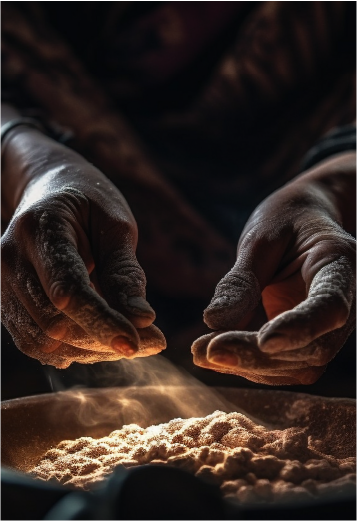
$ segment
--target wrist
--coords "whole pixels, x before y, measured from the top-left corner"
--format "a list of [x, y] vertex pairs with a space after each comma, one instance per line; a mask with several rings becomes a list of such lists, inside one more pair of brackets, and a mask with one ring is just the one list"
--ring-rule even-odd
[[[2, 218], [4, 222], [9, 222], [17, 206], [17, 202], [20, 198], [26, 186], [28, 181], [25, 167], [24, 169], [25, 162], [16, 152], [13, 141], [26, 134], [27, 141], [32, 135], [34, 139], [41, 133], [38, 130], [24, 125], [25, 126], [17, 126], [7, 133], [5, 140], [2, 144], [1, 164], [2, 168], [2, 187], [1, 196], [2, 206], [1, 210], [2, 214]], [[4, 119], [2, 117], [2, 124]]]
[[23, 126], [15, 128], [2, 159], [3, 168], [2, 177], [2, 217], [4, 222], [8, 222], [18, 208], [22, 210], [29, 204], [43, 199], [52, 193], [57, 192], [70, 187], [79, 191], [87, 196], [100, 207], [106, 207], [111, 206], [115, 214], [118, 208], [123, 208], [133, 222], [135, 221], [124, 198], [117, 188], [96, 168], [85, 160], [82, 156], [71, 149], [33, 128]]
[[313, 188], [324, 197], [330, 207], [333, 208], [333, 213], [344, 229], [350, 233], [355, 233], [356, 185], [356, 153], [348, 151], [337, 155], [325, 160], [311, 169], [303, 173], [292, 182], [298, 185], [302, 185], [308, 188]]
[[58, 143], [54, 140], [44, 134], [40, 130], [25, 125], [21, 125], [12, 129], [7, 136], [6, 147], [3, 152], [2, 157], [2, 216], [5, 221], [9, 220], [18, 206], [27, 187], [31, 183], [35, 181], [44, 179], [47, 173], [65, 165], [70, 163], [70, 158], [67, 156], [80, 156], [63, 145]]

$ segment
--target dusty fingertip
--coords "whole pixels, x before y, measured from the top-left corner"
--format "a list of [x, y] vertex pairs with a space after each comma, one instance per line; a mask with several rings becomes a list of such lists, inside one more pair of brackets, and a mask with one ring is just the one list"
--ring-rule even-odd
[[62, 345], [62, 342], [58, 340], [54, 340], [53, 342], [49, 342], [46, 344], [41, 346], [40, 348], [43, 353], [52, 353]]
[[215, 289], [218, 294], [213, 297], [210, 303], [204, 311], [203, 316], [204, 321], [210, 328], [214, 329], [218, 329], [222, 328], [222, 323], [225, 323], [231, 319], [232, 312], [235, 316], [236, 312], [235, 299], [231, 295], [227, 295], [223, 294]]
[[149, 316], [154, 320], [155, 320], [156, 316], [155, 312], [148, 302], [142, 297], [129, 297], [127, 301], [127, 305], [134, 311], [140, 314], [148, 315]]
[[153, 324], [148, 327], [143, 329], [139, 329], [138, 332], [140, 338], [139, 353], [141, 353], [137, 356], [148, 356], [152, 355], [157, 354], [166, 348], [166, 341], [165, 337], [159, 328], [158, 328]]
[[117, 351], [121, 354], [126, 357], [132, 357], [138, 351], [138, 347], [130, 340], [126, 337], [122, 336], [118, 336], [113, 339], [111, 343], [111, 347], [116, 351]]
[[253, 272], [240, 269], [235, 265], [224, 277], [218, 284], [211, 302], [204, 312], [204, 322], [212, 329], [218, 330], [221, 329], [233, 330], [237, 328], [241, 321], [256, 308], [260, 300], [260, 286], [257, 278]]
[[216, 349], [208, 352], [208, 357], [209, 362], [218, 365], [228, 367], [236, 367], [239, 361], [236, 355], [230, 351], [223, 349]]
[[198, 338], [194, 341], [191, 347], [191, 353], [193, 354], [197, 354], [197, 352], [205, 352], [206, 349], [210, 341], [213, 337], [214, 333], [209, 333]]
[[211, 329], [219, 329], [219, 325], [221, 321], [222, 315], [220, 311], [221, 311], [219, 307], [216, 308], [210, 305], [209, 307], [204, 310], [203, 316], [203, 320], [206, 325]]
[[235, 330], [241, 322], [244, 313], [242, 313], [239, 303], [224, 299], [215, 299], [204, 311], [203, 316], [203, 320], [208, 327], [213, 330]]
[[127, 299], [126, 307], [127, 311], [126, 316], [132, 323], [136, 328], [146, 328], [153, 324], [156, 317], [156, 313], [145, 299], [141, 297], [131, 297]]

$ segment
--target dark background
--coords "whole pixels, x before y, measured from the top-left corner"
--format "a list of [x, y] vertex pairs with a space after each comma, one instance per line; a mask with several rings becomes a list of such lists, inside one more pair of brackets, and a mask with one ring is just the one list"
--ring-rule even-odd
[[[23, 103], [35, 103], [25, 78], [33, 68], [44, 74], [49, 64], [60, 78], [65, 69], [61, 64], [40, 62], [16, 32], [16, 16], [22, 15], [37, 35], [44, 38], [47, 31], [66, 42], [74, 56], [101, 85], [116, 109], [127, 118], [143, 140], [166, 176], [195, 208], [234, 245], [249, 215], [262, 198], [296, 174], [306, 152], [332, 124], [351, 121], [352, 108], [350, 102], [355, 66], [355, 2], [343, 2], [343, 22], [335, 32], [333, 2], [280, 2], [277, 15], [270, 14], [266, 6], [276, 9], [274, 2], [43, 2], [5, 2], [3, 9], [3, 37], [5, 42], [3, 61], [3, 87], [6, 92], [18, 89]], [[178, 298], [161, 294], [152, 286], [148, 275], [148, 299], [157, 313], [157, 324], [166, 336], [169, 346], [163, 355], [208, 385], [226, 386], [265, 387], [234, 376], [224, 375], [194, 367], [189, 347], [195, 339], [208, 331], [200, 318], [210, 299]], [[51, 390], [47, 369], [18, 351], [7, 331], [2, 326], [2, 400]], [[250, 97], [245, 105], [234, 90], [216, 92], [216, 100], [204, 96], [206, 85], [215, 80], [215, 72], [228, 53], [241, 65], [248, 66], [250, 60], [274, 74], [273, 85], [282, 95], [268, 100], [253, 75], [246, 77]], [[317, 383], [310, 386], [280, 387], [284, 389], [328, 396], [355, 397], [355, 336], [353, 334]], [[186, 27], [187, 20], [191, 23], [190, 30], [178, 45], [178, 53], [171, 54], [170, 41], [166, 41], [160, 28], [162, 9], [167, 9]], [[100, 385], [95, 376], [96, 368], [73, 364], [68, 370], [49, 370], [66, 387], [79, 384]], [[226, 21], [208, 44], [190, 58], [190, 52], [201, 36], [203, 15], [209, 21], [208, 4], [219, 16], [222, 7]], [[294, 40], [295, 22], [305, 31], [314, 69], [306, 67], [300, 55], [299, 42]], [[183, 120], [169, 130], [157, 121], [167, 113], [195, 115], [192, 125]], [[284, 47], [289, 53], [291, 77], [278, 62], [282, 60]], [[260, 62], [249, 56], [253, 45], [262, 46]], [[147, 219], [147, 214], [141, 217], [139, 204], [133, 210], [139, 225]], [[171, 68], [170, 59], [183, 57], [183, 65]], [[15, 65], [22, 58], [26, 66], [17, 74]], [[320, 25], [314, 13], [314, 4], [321, 10]], [[146, 66], [147, 61], [159, 64], [154, 72]], [[340, 79], [347, 86], [345, 91], [336, 87]], [[269, 161], [277, 167], [264, 170]], [[326, 110], [317, 109], [324, 99]], [[168, 57], [161, 64], [159, 56]], [[285, 159], [279, 160], [281, 148]], [[123, 192], [131, 205], [130, 195]]]

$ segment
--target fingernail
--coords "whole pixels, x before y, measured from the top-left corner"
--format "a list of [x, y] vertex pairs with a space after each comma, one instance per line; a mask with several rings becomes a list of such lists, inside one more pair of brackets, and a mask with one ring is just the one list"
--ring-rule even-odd
[[41, 351], [42, 351], [45, 353], [52, 353], [62, 345], [62, 342], [58, 340], [53, 341], [55, 342], [50, 342], [45, 345], [41, 347]]
[[216, 350], [211, 354], [208, 356], [208, 360], [212, 363], [223, 366], [228, 367], [236, 367], [238, 364], [239, 360], [237, 356], [235, 354], [230, 351], [222, 349], [218, 350]]
[[62, 283], [56, 282], [52, 284], [50, 289], [52, 294], [52, 303], [60, 310], [62, 310], [66, 308], [69, 304], [71, 300], [71, 296], [68, 295], [68, 291], [63, 287]]
[[127, 337], [121, 336], [117, 336], [112, 340], [111, 344], [112, 348], [119, 352], [125, 356], [129, 357], [133, 355], [137, 352], [137, 348]]
[[57, 322], [55, 321], [46, 329], [45, 334], [50, 337], [56, 340], [62, 340], [65, 336], [67, 333], [67, 326], [61, 321]]
[[155, 315], [154, 311], [148, 302], [142, 297], [129, 297], [127, 301], [128, 306], [135, 309], [136, 310], [145, 314]]
[[259, 347], [262, 352], [270, 353], [274, 353], [282, 351], [286, 347], [287, 340], [286, 336], [279, 333], [272, 333], [270, 334], [265, 334], [258, 337], [258, 341]]

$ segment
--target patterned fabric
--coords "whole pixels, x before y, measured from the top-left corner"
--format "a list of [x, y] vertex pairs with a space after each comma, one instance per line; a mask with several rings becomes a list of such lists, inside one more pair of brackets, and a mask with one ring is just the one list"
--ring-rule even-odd
[[[333, 127], [350, 123], [355, 114], [355, 2], [12, 2], [2, 3], [2, 66], [3, 88], [23, 108], [39, 108], [49, 119], [75, 132], [72, 146], [102, 170], [124, 193], [137, 219], [140, 233], [139, 258], [153, 283], [158, 285], [168, 264], [182, 263], [184, 258], [200, 270], [207, 261], [216, 281], [224, 273], [234, 257], [233, 240], [237, 239], [246, 218], [258, 201], [297, 173], [303, 157], [313, 144]], [[219, 236], [212, 224], [227, 238]]]

